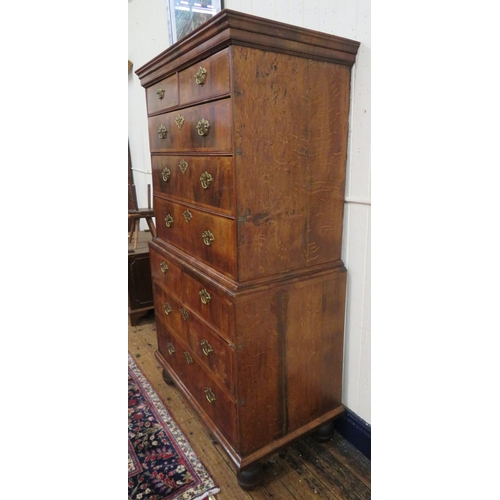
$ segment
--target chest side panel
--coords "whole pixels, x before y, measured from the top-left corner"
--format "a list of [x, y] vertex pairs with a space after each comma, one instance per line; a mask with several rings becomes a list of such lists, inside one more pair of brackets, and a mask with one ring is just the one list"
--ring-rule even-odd
[[238, 236], [239, 276], [241, 281], [335, 261], [340, 258], [345, 180], [345, 168], [350, 68], [339, 65], [314, 61], [303, 58], [242, 47], [233, 47], [234, 154]]

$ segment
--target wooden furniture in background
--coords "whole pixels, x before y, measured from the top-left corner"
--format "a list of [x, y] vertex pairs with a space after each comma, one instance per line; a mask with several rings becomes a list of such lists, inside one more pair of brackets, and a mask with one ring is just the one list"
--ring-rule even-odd
[[333, 432], [332, 420], [342, 413], [342, 375], [346, 274], [341, 255], [351, 69], [358, 49], [357, 42], [240, 13], [226, 9], [136, 71], [146, 91], [152, 166], [154, 203], [158, 237], [149, 243], [158, 339], [157, 357], [164, 369], [165, 380], [176, 382], [238, 469], [238, 482], [243, 489], [256, 488], [262, 477], [261, 460], [304, 435], [314, 431], [318, 439], [329, 439]]
[[143, 231], [139, 233], [138, 242], [133, 246], [129, 242], [128, 249], [128, 305], [130, 324], [135, 327], [139, 319], [154, 309], [150, 263], [149, 250], [148, 244], [151, 239], [151, 232]]
[[153, 218], [155, 215], [154, 211], [151, 207], [151, 202], [150, 185], [147, 186], [148, 192], [148, 208], [138, 208], [137, 198], [136, 194], [135, 185], [129, 185], [128, 187], [129, 191], [129, 200], [132, 199], [133, 208], [128, 208], [129, 230], [129, 235], [128, 239], [130, 244], [135, 233], [134, 244], [134, 250], [136, 249], [140, 230], [140, 219], [144, 218], [146, 221], [154, 239], [156, 236], [156, 230]]

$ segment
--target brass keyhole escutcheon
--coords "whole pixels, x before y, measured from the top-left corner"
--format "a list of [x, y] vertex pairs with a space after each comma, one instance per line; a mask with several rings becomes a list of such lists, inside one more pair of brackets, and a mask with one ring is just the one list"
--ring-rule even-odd
[[216, 401], [216, 397], [212, 391], [209, 387], [205, 387], [205, 392], [207, 400], [211, 403], [215, 402]]
[[188, 167], [188, 163], [184, 160], [180, 160], [182, 161], [179, 164], [179, 168], [184, 175]]
[[200, 119], [196, 126], [199, 135], [201, 136], [205, 136], [208, 134], [210, 127], [210, 123], [206, 120], [202, 118], [203, 119]]
[[167, 303], [165, 303], [164, 306], [164, 310], [167, 315], [169, 315], [172, 311], [172, 310], [171, 306]]
[[185, 120], [183, 116], [179, 114], [178, 114], [175, 120], [177, 126], [179, 130], [181, 130]]
[[171, 227], [174, 221], [172, 216], [169, 214], [168, 213], [164, 219], [165, 225], [169, 228]]
[[167, 343], [167, 350], [170, 355], [173, 355], [175, 353], [175, 349], [173, 345], [171, 343]]
[[165, 126], [161, 124], [157, 132], [160, 139], [165, 139], [165, 138], [167, 135], [167, 130]]
[[189, 313], [183, 308], [181, 308], [181, 314], [184, 320], [187, 321], [189, 318]]
[[208, 293], [206, 289], [202, 289], [199, 293], [201, 300], [203, 304], [208, 304], [211, 299], [211, 297], [209, 293]]
[[209, 187], [213, 180], [212, 176], [211, 176], [207, 171], [203, 173], [200, 178], [201, 184], [204, 189], [206, 189]]
[[165, 167], [162, 172], [162, 177], [163, 181], [168, 182], [170, 177], [171, 173], [170, 169], [167, 167]]
[[215, 351], [213, 349], [212, 347], [207, 340], [203, 339], [201, 342], [201, 345], [203, 353], [207, 356], [208, 356]]
[[214, 241], [214, 235], [209, 231], [211, 230], [207, 230], [202, 233], [202, 237], [205, 244], [205, 245], [210, 246]]
[[185, 357], [188, 364], [192, 364], [193, 362], [193, 360], [191, 356], [188, 352], [184, 352]]
[[183, 215], [187, 223], [189, 223], [193, 216], [192, 216], [191, 212], [187, 209], [183, 212]]
[[166, 262], [162, 261], [160, 264], [160, 268], [162, 273], [165, 274], [168, 272], [168, 264], [167, 266]]
[[161, 100], [163, 99], [165, 94], [165, 91], [161, 86], [157, 89], [156, 94], [159, 100]]
[[198, 85], [204, 85], [204, 84], [206, 80], [207, 70], [204, 68], [200, 66], [200, 67], [196, 72], [194, 76], [195, 80]]

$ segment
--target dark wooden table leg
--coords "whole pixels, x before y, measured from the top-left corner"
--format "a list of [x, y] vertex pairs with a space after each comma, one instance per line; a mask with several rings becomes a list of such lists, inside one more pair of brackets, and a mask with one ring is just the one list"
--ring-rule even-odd
[[261, 483], [263, 476], [263, 468], [261, 463], [255, 463], [237, 472], [237, 478], [239, 486], [244, 490], [248, 491], [254, 489]]

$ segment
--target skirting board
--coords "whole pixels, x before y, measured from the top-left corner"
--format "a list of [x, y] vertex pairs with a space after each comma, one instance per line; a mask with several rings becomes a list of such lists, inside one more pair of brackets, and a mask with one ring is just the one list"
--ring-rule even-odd
[[371, 426], [349, 409], [345, 407], [345, 412], [334, 421], [335, 430], [369, 459], [371, 460]]

